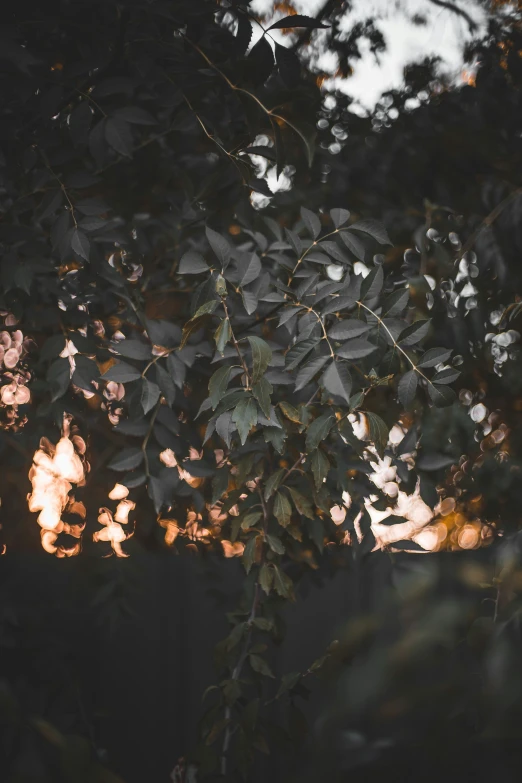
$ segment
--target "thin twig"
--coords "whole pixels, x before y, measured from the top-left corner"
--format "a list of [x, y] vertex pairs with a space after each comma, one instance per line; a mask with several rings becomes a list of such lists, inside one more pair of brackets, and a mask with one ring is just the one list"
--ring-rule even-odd
[[250, 388], [251, 386], [251, 380], [249, 370], [243, 355], [240, 348], [239, 344], [233, 331], [229, 312], [225, 297], [221, 297], [222, 304], [225, 312], [225, 315], [229, 323], [231, 338], [233, 344], [236, 350], [247, 380], [247, 387]]
[[161, 405], [161, 401], [157, 402], [151, 418], [148, 430], [142, 443], [141, 450], [142, 450], [145, 466], [145, 472], [148, 479], [150, 476], [149, 464], [148, 457], [146, 451], [147, 445], [152, 433], [156, 418], [158, 414]]
[[481, 222], [468, 238], [462, 247], [459, 255], [458, 260], [462, 259], [466, 253], [470, 251], [473, 247], [483, 229], [492, 225], [508, 205], [522, 194], [522, 188], [518, 188], [505, 197]]
[[374, 311], [373, 311], [362, 302], [358, 301], [355, 303], [363, 308], [373, 316], [384, 329], [390, 338], [395, 348], [407, 359], [413, 370], [425, 380], [429, 385], [431, 382], [417, 366], [410, 357], [395, 340], [392, 334], [386, 325], [380, 317], [376, 315]]
[[71, 214], [75, 228], [77, 228], [77, 222], [75, 214], [74, 206], [69, 196], [66, 188], [64, 184], [60, 178], [53, 169], [50, 164], [46, 154], [41, 147], [37, 147], [40, 151], [46, 167], [58, 183], [69, 205]]

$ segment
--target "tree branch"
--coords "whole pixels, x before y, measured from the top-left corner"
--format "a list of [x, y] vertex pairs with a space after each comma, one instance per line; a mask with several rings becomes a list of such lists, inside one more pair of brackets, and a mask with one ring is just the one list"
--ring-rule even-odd
[[464, 19], [467, 22], [470, 32], [475, 32], [477, 29], [477, 25], [468, 13], [457, 5], [452, 2], [448, 0], [428, 0], [433, 4], [443, 8], [452, 12]]

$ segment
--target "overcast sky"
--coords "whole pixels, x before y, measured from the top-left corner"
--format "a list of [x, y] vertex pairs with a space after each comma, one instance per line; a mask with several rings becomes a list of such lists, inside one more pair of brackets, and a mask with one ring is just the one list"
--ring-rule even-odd
[[[384, 91], [401, 85], [404, 66], [428, 56], [439, 56], [442, 60], [442, 69], [459, 79], [463, 69], [463, 50], [471, 35], [467, 22], [449, 10], [438, 6], [427, 0], [353, 0], [351, 12], [347, 13], [343, 25], [348, 32], [355, 23], [371, 18], [378, 19], [378, 25], [385, 39], [387, 49], [377, 60], [370, 52], [366, 52], [361, 60], [355, 63], [354, 74], [338, 86], [356, 99], [362, 108], [372, 108]], [[478, 24], [478, 36], [485, 31], [485, 12], [472, 0], [454, 0]], [[313, 16], [326, 0], [292, 0], [297, 12]], [[251, 7], [258, 13], [269, 14], [273, 0], [254, 0]], [[325, 52], [321, 60], [321, 66], [328, 72], [336, 66], [331, 53]], [[413, 25], [409, 19], [415, 14], [426, 18], [426, 25]], [[283, 15], [279, 13], [273, 19]]]

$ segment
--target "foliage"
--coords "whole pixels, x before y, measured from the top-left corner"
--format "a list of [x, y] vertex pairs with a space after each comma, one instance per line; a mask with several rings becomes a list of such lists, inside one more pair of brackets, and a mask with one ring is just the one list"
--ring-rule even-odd
[[[359, 143], [371, 128], [351, 114], [340, 95], [329, 110], [297, 53], [316, 29], [326, 29], [334, 47], [349, 57], [360, 35], [370, 35], [377, 51], [383, 42], [368, 26], [344, 42], [328, 3], [318, 19], [292, 14], [270, 25], [250, 50], [253, 18], [246, 3], [219, 9], [204, 0], [171, 6], [155, 0], [141, 3], [60, 3], [15, 11], [4, 42], [0, 299], [2, 318], [2, 448], [14, 464], [3, 485], [7, 555], [34, 537], [36, 511], [44, 549], [63, 558], [85, 552], [124, 557], [139, 545], [241, 559], [245, 574], [241, 604], [227, 615], [231, 631], [216, 650], [219, 683], [208, 691], [199, 745], [192, 757], [201, 775], [248, 776], [252, 760], [272, 747], [274, 705], [283, 704], [283, 744], [303, 739], [303, 717], [295, 701], [307, 694], [307, 682], [340, 653], [335, 645], [304, 672], [292, 672], [276, 683], [269, 657], [283, 633], [282, 614], [304, 574], [321, 567], [333, 553], [347, 552], [358, 565], [375, 549], [421, 551], [476, 549], [492, 542], [503, 522], [494, 508], [497, 480], [516, 491], [503, 466], [509, 458], [509, 425], [472, 377], [480, 356], [499, 375], [518, 363], [517, 302], [505, 301], [506, 272], [472, 250], [519, 195], [519, 182], [478, 221], [454, 172], [425, 203], [426, 223], [422, 223], [422, 198], [428, 196], [413, 162], [422, 128], [441, 122], [454, 104], [483, 117], [489, 110], [480, 79], [499, 78], [498, 49], [484, 45], [477, 87], [445, 94], [408, 115], [402, 94], [390, 97], [401, 108], [400, 121], [374, 127], [370, 145]], [[320, 117], [349, 129], [348, 140], [331, 177], [318, 181], [325, 158], [324, 122], [315, 145], [315, 109]], [[274, 165], [277, 177], [297, 167], [294, 192], [273, 196], [255, 163], [260, 156]], [[301, 30], [288, 48], [271, 39], [271, 30]], [[503, 149], [507, 129], [498, 123], [499, 156], [516, 164], [518, 152]], [[267, 211], [252, 208], [252, 192], [273, 200]], [[518, 107], [518, 93], [506, 76], [501, 88]], [[471, 341], [453, 336], [456, 323], [472, 332]], [[470, 383], [455, 394], [462, 368]], [[415, 248], [403, 247], [415, 229]], [[410, 199], [415, 201], [416, 218], [408, 216]], [[100, 604], [114, 588], [104, 585]], [[346, 181], [357, 183], [348, 199]], [[434, 164], [424, 148], [425, 168]], [[485, 343], [484, 320], [492, 327]], [[517, 26], [509, 32], [518, 47]]]

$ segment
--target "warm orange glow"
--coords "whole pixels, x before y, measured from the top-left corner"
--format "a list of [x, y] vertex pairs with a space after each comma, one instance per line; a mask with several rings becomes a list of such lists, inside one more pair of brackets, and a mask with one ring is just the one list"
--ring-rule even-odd
[[173, 519], [158, 519], [159, 525], [165, 529], [165, 544], [168, 546], [172, 546], [180, 532], [180, 529], [177, 520]]
[[178, 463], [177, 462], [174, 452], [169, 447], [160, 453], [159, 457], [161, 462], [167, 467], [176, 467]]
[[122, 500], [127, 497], [129, 493], [129, 489], [124, 485], [116, 483], [113, 489], [109, 493], [109, 499], [114, 500]]
[[479, 547], [481, 542], [481, 536], [480, 525], [475, 523], [476, 524], [467, 524], [462, 527], [458, 534], [457, 541], [460, 548], [465, 549], [475, 549]]
[[337, 525], [341, 525], [344, 521], [346, 517], [346, 509], [344, 506], [336, 505], [330, 508], [330, 515], [333, 522]]
[[114, 515], [108, 508], [104, 507], [99, 509], [98, 522], [105, 527], [93, 534], [93, 541], [101, 541], [110, 542], [112, 548], [117, 557], [128, 557], [129, 555], [122, 550], [121, 543], [132, 536], [134, 532], [126, 533], [121, 525], [128, 524], [128, 516], [131, 510], [135, 509], [135, 502], [125, 499], [119, 502]]
[[[85, 483], [85, 474], [84, 465], [79, 455], [75, 450], [75, 445], [69, 437], [69, 421], [64, 421], [64, 435], [55, 446], [45, 438], [40, 439], [40, 447], [35, 453], [29, 475], [32, 486], [32, 492], [28, 497], [28, 505], [31, 512], [40, 512], [37, 521], [42, 529], [41, 534], [42, 546], [44, 550], [59, 557], [66, 557], [78, 554], [81, 546], [80, 541], [71, 548], [56, 544], [59, 533], [64, 533], [80, 540], [84, 524], [70, 525], [63, 522], [61, 518], [64, 511], [77, 515], [84, 520], [86, 513], [84, 505], [75, 501], [70, 494], [73, 483], [79, 486]], [[84, 440], [75, 436], [78, 442], [84, 447]]]
[[222, 540], [221, 543], [224, 553], [225, 558], [229, 558], [242, 556], [245, 548], [245, 545], [241, 542], [237, 541], [233, 543], [227, 540]]
[[474, 87], [476, 86], [476, 73], [468, 70], [464, 70], [461, 75], [462, 81], [469, 86]]

